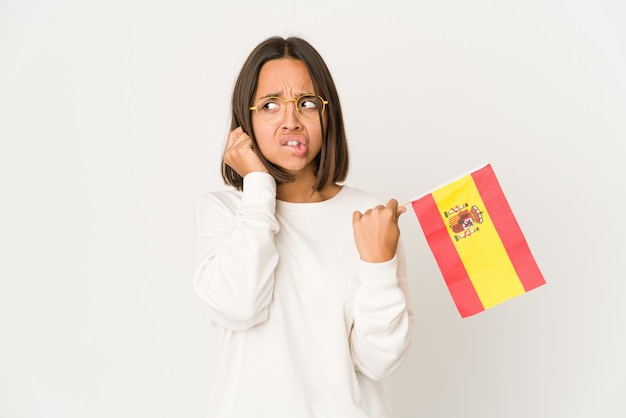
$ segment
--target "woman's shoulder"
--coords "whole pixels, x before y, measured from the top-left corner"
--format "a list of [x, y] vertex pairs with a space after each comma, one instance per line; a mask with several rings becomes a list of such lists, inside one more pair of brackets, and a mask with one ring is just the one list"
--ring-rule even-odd
[[220, 210], [218, 209], [232, 211], [238, 206], [241, 199], [241, 192], [231, 188], [227, 188], [223, 189], [219, 189], [205, 192], [199, 198], [196, 204], [197, 209], [202, 210]]
[[387, 203], [383, 199], [376, 195], [370, 192], [360, 188], [348, 185], [343, 185], [343, 194], [359, 207], [362, 206], [366, 209], [377, 205]]

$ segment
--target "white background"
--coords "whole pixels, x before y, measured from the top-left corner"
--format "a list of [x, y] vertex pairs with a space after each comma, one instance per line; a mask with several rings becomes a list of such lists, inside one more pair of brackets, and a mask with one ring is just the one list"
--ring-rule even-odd
[[412, 211], [401, 217], [402, 234], [409, 259], [413, 305], [417, 313], [412, 350], [402, 369], [387, 382], [388, 394], [397, 417], [537, 418], [626, 416], [625, 308], [624, 157], [626, 134], [626, 7], [621, 0], [555, 1], [438, 0], [390, 1], [158, 1], [0, 0], [0, 418], [118, 418], [203, 417], [214, 368], [214, 342], [205, 307], [191, 289], [193, 206], [203, 192], [223, 187], [218, 164], [228, 128], [230, 94], [237, 72], [252, 47], [269, 35], [301, 35], [323, 54], [338, 84], [346, 119], [352, 162], [348, 183], [387, 198], [406, 200], [486, 162], [491, 162], [548, 284], [475, 316], [460, 319]]

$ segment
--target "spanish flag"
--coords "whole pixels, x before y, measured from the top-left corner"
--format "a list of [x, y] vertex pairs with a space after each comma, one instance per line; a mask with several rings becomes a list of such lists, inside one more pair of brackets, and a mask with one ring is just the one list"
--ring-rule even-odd
[[511, 210], [490, 163], [452, 181], [430, 193], [411, 200], [412, 206], [428, 243], [461, 317], [468, 317], [543, 285], [545, 281], [528, 246], [525, 238]]

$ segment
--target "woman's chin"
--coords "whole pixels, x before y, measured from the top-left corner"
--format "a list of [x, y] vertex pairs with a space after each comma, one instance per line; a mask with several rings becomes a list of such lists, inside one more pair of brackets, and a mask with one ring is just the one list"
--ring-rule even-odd
[[288, 166], [286, 167], [282, 167], [287, 173], [293, 176], [296, 176], [301, 175], [308, 170], [306, 170], [306, 166], [302, 167], [298, 167]]
[[294, 161], [290, 161], [287, 163], [279, 164], [277, 165], [287, 172], [292, 175], [299, 175], [304, 172], [308, 172], [315, 173], [315, 161], [309, 161], [302, 159]]

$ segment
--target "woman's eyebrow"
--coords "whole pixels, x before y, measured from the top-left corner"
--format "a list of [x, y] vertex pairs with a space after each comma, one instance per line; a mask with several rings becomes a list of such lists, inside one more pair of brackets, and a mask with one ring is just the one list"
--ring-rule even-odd
[[277, 92], [275, 93], [269, 93], [264, 95], [258, 98], [261, 99], [271, 97], [280, 97], [281, 92]]
[[[270, 97], [275, 97], [282, 98], [282, 92], [272, 92], [274, 93], [269, 93], [259, 97], [259, 99], [262, 99]], [[303, 91], [298, 93], [297, 94], [294, 98], [300, 97], [304, 95], [314, 95], [314, 93], [312, 92], [307, 92]]]

